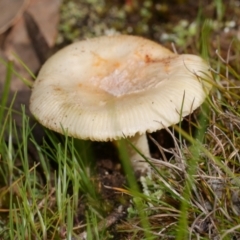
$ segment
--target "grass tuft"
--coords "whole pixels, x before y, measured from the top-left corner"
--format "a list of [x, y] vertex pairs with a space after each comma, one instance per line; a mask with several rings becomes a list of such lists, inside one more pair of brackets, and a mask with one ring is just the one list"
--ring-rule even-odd
[[[154, 173], [152, 177], [141, 177], [141, 184], [136, 180], [128, 160], [125, 140], [119, 141], [118, 146], [119, 155], [127, 180], [120, 186], [111, 185], [108, 180], [109, 175], [118, 172], [115, 179], [121, 176], [118, 169], [113, 167], [109, 170], [108, 166], [99, 175], [99, 161], [103, 160], [107, 162], [110, 159], [101, 159], [97, 154], [96, 148], [90, 142], [73, 139], [65, 135], [61, 137], [50, 131], [45, 129], [45, 137], [41, 143], [35, 139], [34, 129], [23, 105], [20, 113], [21, 119], [21, 129], [15, 121], [13, 105], [16, 95], [12, 99], [8, 99], [12, 75], [16, 75], [23, 80], [15, 71], [12, 63], [3, 62], [7, 70], [2, 94], [0, 100], [0, 239], [8, 240], [23, 239], [67, 239], [71, 240], [80, 239], [178, 239], [240, 239], [239, 231], [240, 227], [240, 155], [239, 151], [240, 139], [239, 82], [240, 78], [239, 67], [240, 46], [238, 38], [233, 39], [228, 47], [227, 53], [221, 49], [221, 38], [215, 37], [216, 48], [210, 42], [217, 30], [223, 32], [225, 7], [223, 1], [215, 0], [212, 4], [219, 22], [216, 28], [216, 19], [204, 18], [202, 6], [195, 22], [193, 32], [181, 35], [181, 48], [185, 51], [191, 47], [199, 52], [208, 61], [215, 81], [213, 90], [198, 111], [186, 118], [189, 127], [184, 128], [184, 122], [165, 130], [164, 136], [169, 135], [174, 146], [166, 148], [149, 135], [150, 142], [157, 150], [161, 159], [152, 158], [148, 160], [153, 167]], [[199, 36], [198, 42], [192, 41]], [[115, 162], [113, 156], [110, 163]]]

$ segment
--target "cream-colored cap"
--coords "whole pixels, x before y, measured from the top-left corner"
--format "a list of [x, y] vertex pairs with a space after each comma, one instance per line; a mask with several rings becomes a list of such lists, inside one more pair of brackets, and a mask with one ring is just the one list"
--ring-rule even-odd
[[211, 76], [208, 65], [198, 56], [185, 54], [179, 55], [173, 53], [155, 42], [140, 37], [120, 35], [118, 36], [104, 36], [74, 43], [59, 51], [46, 62], [41, 69], [34, 85], [30, 101], [30, 110], [40, 123], [48, 128], [60, 133], [66, 130], [69, 135], [77, 138], [104, 141], [133, 136], [137, 133], [151, 132], [178, 123], [184, 117], [201, 105], [211, 88]]

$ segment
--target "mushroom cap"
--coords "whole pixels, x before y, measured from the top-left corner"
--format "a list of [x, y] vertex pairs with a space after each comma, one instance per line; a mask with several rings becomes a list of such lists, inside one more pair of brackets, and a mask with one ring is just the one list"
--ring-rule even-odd
[[154, 131], [178, 123], [184, 116], [188, 115], [201, 105], [211, 88], [211, 76], [208, 65], [198, 56], [186, 54], [180, 55], [175, 54], [155, 42], [136, 36], [119, 35], [117, 36], [104, 36], [74, 43], [64, 48], [51, 57], [42, 67], [34, 84], [30, 102], [30, 110], [40, 123], [48, 128], [60, 133], [67, 131], [67, 135], [82, 139], [88, 139], [100, 141], [105, 141], [134, 136], [136, 133], [141, 134]]

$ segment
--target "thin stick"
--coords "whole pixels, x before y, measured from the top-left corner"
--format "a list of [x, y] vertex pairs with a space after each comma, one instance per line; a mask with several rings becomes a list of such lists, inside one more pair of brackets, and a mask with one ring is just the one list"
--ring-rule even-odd
[[[115, 209], [114, 210], [111, 214], [101, 221], [99, 222], [98, 227], [98, 231], [100, 231], [106, 228], [108, 228], [113, 225], [118, 221], [121, 219], [122, 219], [127, 215], [126, 208], [127, 210], [128, 206], [123, 206], [121, 205]], [[86, 240], [87, 238], [87, 232], [85, 231], [80, 234], [79, 234], [77, 238], [73, 238], [72, 240]]]

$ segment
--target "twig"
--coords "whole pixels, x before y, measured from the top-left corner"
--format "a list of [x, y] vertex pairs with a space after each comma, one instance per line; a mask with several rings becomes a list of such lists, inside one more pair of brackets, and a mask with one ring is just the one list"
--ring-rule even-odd
[[42, 64], [46, 61], [50, 53], [50, 48], [47, 43], [47, 42], [40, 29], [36, 22], [30, 13], [26, 12], [23, 14], [26, 25], [27, 31], [32, 43], [33, 47], [40, 62]]
[[[98, 227], [98, 231], [100, 231], [106, 228], [108, 228], [113, 225], [118, 221], [123, 218], [127, 215], [126, 208], [127, 210], [128, 206], [123, 206], [121, 205], [115, 209], [112, 213], [103, 220], [99, 222]], [[76, 237], [78, 238], [74, 238], [71, 240], [86, 240], [87, 238], [87, 232], [85, 231], [83, 232]]]

